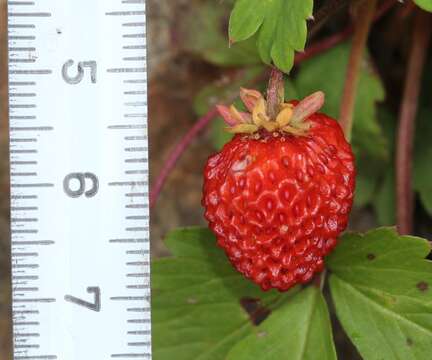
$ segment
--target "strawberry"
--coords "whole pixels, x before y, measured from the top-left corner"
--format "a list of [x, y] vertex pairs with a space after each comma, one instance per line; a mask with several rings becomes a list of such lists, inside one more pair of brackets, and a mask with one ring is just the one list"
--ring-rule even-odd
[[205, 208], [205, 216], [217, 238], [218, 245], [223, 248], [234, 267], [240, 272], [266, 290], [273, 288], [284, 291], [299, 283], [305, 283], [324, 268], [324, 257], [336, 246], [338, 235], [346, 228], [352, 204], [355, 184], [355, 173], [354, 158], [351, 147], [345, 139], [342, 129], [336, 120], [317, 112], [324, 104], [324, 93], [318, 92], [301, 101], [279, 102], [274, 118], [270, 117], [267, 103], [262, 95], [254, 90], [242, 89], [240, 95], [249, 112], [240, 112], [234, 107], [218, 106], [219, 112], [230, 126], [227, 130], [235, 134], [232, 140], [225, 145], [221, 151], [208, 159], [204, 173], [204, 183], [202, 204]]

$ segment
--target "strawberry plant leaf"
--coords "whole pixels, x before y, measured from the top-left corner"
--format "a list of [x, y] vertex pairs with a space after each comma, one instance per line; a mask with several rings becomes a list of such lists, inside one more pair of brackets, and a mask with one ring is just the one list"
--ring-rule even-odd
[[256, 39], [252, 38], [244, 42], [228, 46], [225, 22], [229, 13], [230, 4], [226, 3], [217, 4], [213, 1], [205, 1], [196, 3], [190, 10], [185, 19], [180, 22], [178, 29], [183, 47], [186, 50], [201, 56], [207, 61], [218, 66], [230, 66], [262, 64], [255, 44]]
[[240, 299], [260, 299], [264, 306], [280, 296], [276, 291], [264, 293], [254, 284], [246, 280], [232, 268], [223, 252], [216, 245], [215, 236], [207, 229], [190, 228], [174, 231], [168, 236], [166, 244], [176, 257], [156, 260], [152, 265], [152, 312], [154, 359], [159, 360], [188, 360], [193, 359], [222, 360], [233, 346], [243, 337], [253, 332], [255, 327], [241, 304]]
[[337, 248], [327, 259], [327, 265], [332, 273], [330, 277], [330, 288], [337, 315], [349, 337], [356, 346], [364, 359], [430, 359], [430, 345], [432, 341], [432, 262], [425, 259], [431, 249], [427, 240], [410, 236], [399, 236], [393, 228], [378, 228], [363, 235], [357, 234], [345, 234]]
[[269, 64], [273, 60], [274, 64], [281, 70], [285, 72], [289, 72], [293, 65], [295, 51], [303, 51], [305, 46], [307, 35], [306, 19], [312, 16], [313, 8], [313, 0], [272, 0], [268, 1], [256, 0], [237, 0], [231, 15], [229, 25], [229, 31], [230, 43], [234, 43], [250, 39], [253, 35], [258, 34], [257, 44], [259, 53], [263, 61]]
[[[321, 90], [325, 92], [326, 96], [325, 104], [322, 110], [325, 113], [337, 119], [339, 115], [341, 96], [339, 95], [343, 92], [345, 77], [345, 72], [347, 67], [350, 49], [349, 43], [345, 43], [332, 49], [321, 55], [307, 61], [302, 64], [295, 83], [300, 97], [304, 97], [316, 91]], [[378, 120], [378, 116], [376, 107], [377, 103], [383, 100], [385, 95], [384, 88], [380, 79], [371, 69], [369, 63], [365, 61], [361, 71], [354, 116], [353, 138], [352, 143], [356, 153], [366, 153], [375, 157], [384, 158], [388, 158], [388, 153], [387, 144]]]
[[270, 360], [276, 359], [285, 360], [297, 359], [306, 360], [320, 359], [325, 360], [333, 360], [337, 359], [332, 336], [332, 332], [327, 305], [320, 290], [313, 285], [297, 294], [290, 300], [281, 305], [278, 309], [276, 314], [265, 321], [258, 331], [250, 335], [236, 345], [228, 354], [227, 360], [247, 360], [251, 359]]
[[432, 115], [432, 111], [428, 110], [423, 110], [419, 115], [417, 125], [415, 144], [414, 167], [414, 188], [419, 193], [421, 202], [429, 214], [432, 215], [432, 184], [430, 180], [432, 176], [432, 168], [430, 164], [430, 160], [432, 157], [432, 148], [430, 145], [430, 137], [432, 134], [432, 125], [431, 121]]
[[[258, 354], [265, 354], [270, 343], [278, 350], [275, 358], [283, 360], [297, 358], [311, 359], [322, 358], [322, 354], [326, 355], [323, 359], [336, 359], [328, 312], [320, 291], [315, 286], [300, 292], [300, 288], [295, 288], [283, 295], [276, 291], [262, 292], [258, 286], [247, 280], [233, 269], [222, 250], [217, 247], [215, 237], [208, 229], [198, 228], [187, 228], [174, 231], [167, 236], [166, 245], [175, 257], [159, 259], [152, 263], [152, 301], [153, 351], [155, 360], [203, 360], [250, 359], [251, 349], [255, 349]], [[270, 358], [258, 355], [259, 360]], [[292, 347], [288, 353], [286, 346]]]
[[417, 5], [423, 9], [428, 11], [432, 11], [432, 0], [414, 0], [414, 1]]

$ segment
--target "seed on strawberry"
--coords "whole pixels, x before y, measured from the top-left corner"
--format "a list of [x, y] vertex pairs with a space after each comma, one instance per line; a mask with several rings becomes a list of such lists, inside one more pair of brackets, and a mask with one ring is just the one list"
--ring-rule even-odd
[[268, 114], [267, 103], [261, 94], [254, 90], [241, 89], [241, 97], [249, 112], [241, 112], [234, 108], [219, 106], [220, 114], [230, 126], [228, 130], [236, 135], [220, 152], [209, 158], [204, 171], [203, 205], [205, 209], [205, 216], [217, 238], [218, 245], [223, 248], [234, 267], [265, 290], [276, 288], [281, 291], [285, 291], [297, 284], [309, 282], [315, 274], [324, 269], [324, 257], [336, 246], [338, 235], [346, 228], [353, 201], [355, 182], [354, 154], [337, 121], [318, 112], [324, 102], [324, 93], [318, 92], [299, 102], [279, 103], [277, 118], [271, 119]]

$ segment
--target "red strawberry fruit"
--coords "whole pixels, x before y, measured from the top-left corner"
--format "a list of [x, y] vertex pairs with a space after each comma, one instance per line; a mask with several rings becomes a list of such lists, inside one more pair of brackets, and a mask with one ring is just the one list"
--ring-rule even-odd
[[355, 170], [353, 153], [337, 121], [323, 114], [317, 112], [324, 104], [324, 93], [318, 92], [299, 102], [284, 103], [282, 99], [277, 107], [274, 118], [270, 117], [267, 103], [262, 95], [254, 90], [242, 89], [240, 95], [249, 112], [240, 112], [234, 107], [218, 106], [219, 112], [230, 126], [229, 131], [235, 134], [232, 140], [218, 153], [209, 158], [204, 171], [203, 205], [205, 209], [205, 216], [217, 238], [219, 246], [223, 248], [231, 262], [237, 270], [266, 290], [273, 288], [284, 291], [299, 283], [305, 283], [324, 268], [324, 257], [336, 246], [338, 235], [346, 228], [352, 204], [355, 184]]

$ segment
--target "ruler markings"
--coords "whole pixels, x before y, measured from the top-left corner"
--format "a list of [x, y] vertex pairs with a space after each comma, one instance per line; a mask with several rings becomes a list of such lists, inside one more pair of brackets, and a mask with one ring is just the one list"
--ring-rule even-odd
[[128, 323], [139, 324], [147, 324], [151, 322], [151, 320], [149, 319], [130, 319], [129, 318]]
[[144, 312], [149, 312], [152, 310], [149, 308], [138, 307], [134, 308], [128, 308], [127, 311], [130, 312], [141, 312], [146, 313]]
[[130, 141], [136, 141], [147, 140], [147, 136], [127, 136], [126, 135], [125, 140]]
[[37, 27], [33, 24], [8, 24], [8, 28], [11, 29], [33, 29]]
[[123, 37], [126, 38], [145, 38], [146, 36], [146, 34], [144, 33], [136, 33], [132, 34], [124, 34]]
[[11, 211], [33, 211], [38, 210], [38, 207], [37, 206], [33, 206], [19, 207], [12, 206], [11, 209]]
[[36, 149], [29, 149], [21, 150], [23, 149], [16, 150], [12, 149], [11, 151], [10, 149], [10, 154], [34, 154], [38, 152]]
[[123, 83], [136, 84], [145, 84], [147, 83], [147, 79], [128, 79], [123, 81], [125, 82]]
[[11, 257], [14, 258], [31, 257], [38, 257], [39, 255], [39, 253], [35, 252], [21, 252], [23, 253], [16, 252], [12, 252]]
[[145, 22], [126, 22], [128, 23], [123, 23], [122, 26], [127, 27], [144, 27], [146, 26]]
[[131, 158], [129, 159], [125, 159], [125, 163], [147, 163], [148, 161], [148, 159], [146, 158]]
[[56, 299], [54, 298], [38, 298], [34, 299], [13, 299], [13, 302], [16, 303], [51, 303], [56, 302]]
[[22, 109], [35, 108], [37, 107], [36, 104], [10, 104], [9, 107], [11, 109]]
[[35, 40], [36, 38], [36, 36], [32, 35], [10, 35], [9, 34], [8, 39], [13, 41], [14, 40]]
[[15, 86], [32, 86], [36, 85], [36, 82], [30, 81], [12, 81], [9, 83], [10, 87]]
[[11, 314], [16, 315], [32, 315], [41, 313], [38, 311], [40, 310], [15, 310], [11, 312], [13, 313]]
[[133, 68], [129, 67], [125, 67], [123, 68], [113, 68], [107, 69], [107, 72], [110, 73], [145, 73], [146, 71], [146, 67], [139, 67]]
[[15, 165], [35, 165], [39, 162], [35, 161], [11, 161], [10, 164], [14, 166]]
[[11, 232], [11, 234], [37, 234], [38, 232], [38, 230], [36, 229], [27, 229], [23, 230], [19, 229], [13, 229], [12, 227]]
[[54, 360], [58, 359], [56, 355], [41, 355], [39, 356], [15, 356], [14, 359], [17, 360]]
[[124, 172], [128, 175], [144, 174], [148, 174], [148, 170], [144, 169], [146, 170], [128, 170]]
[[145, 278], [150, 276], [150, 274], [148, 273], [131, 273], [126, 275], [128, 276], [126, 277], [139, 278]]
[[36, 95], [36, 93], [10, 93], [9, 96], [12, 97], [35, 97]]
[[14, 188], [45, 188], [54, 187], [54, 184], [50, 183], [28, 183], [24, 184], [22, 183], [18, 183], [16, 184], [11, 184], [11, 187]]
[[128, 250], [126, 253], [129, 255], [147, 255], [149, 254], [149, 250], [141, 249], [139, 250]]
[[33, 70], [10, 70], [9, 74], [16, 75], [45, 75], [52, 74], [52, 70], [48, 69], [37, 69]]
[[108, 241], [111, 243], [143, 243], [149, 240], [142, 238], [134, 239], [130, 239], [130, 238], [128, 239], [112, 239]]
[[141, 15], [145, 15], [145, 11], [115, 11], [111, 12], [107, 12], [106, 15], [113, 16], [124, 16]]
[[[146, 91], [125, 91], [124, 94], [127, 95], [145, 95], [146, 93]], [[144, 116], [147, 114], [142, 115]]]
[[31, 281], [35, 280], [39, 280], [39, 276], [35, 275], [15, 275], [17, 276], [12, 276], [12, 279], [15, 284], [16, 279], [17, 280], [31, 280]]
[[[8, 48], [9, 52], [17, 52], [26, 51], [31, 52], [36, 51], [36, 48], [34, 47], [10, 47]], [[13, 82], [9, 84], [12, 84], [13, 86], [14, 82]], [[34, 85], [33, 83], [32, 85]]]
[[16, 173], [12, 172], [11, 175], [13, 177], [26, 177], [37, 176], [37, 173], [36, 172], [32, 172]]
[[127, 285], [126, 288], [131, 289], [149, 289], [149, 285]]
[[143, 4], [146, 2], [143, 0], [122, 0], [122, 3], [125, 4]]
[[148, 220], [149, 218], [149, 216], [143, 215], [135, 215], [131, 216], [127, 216], [126, 219], [129, 220]]
[[40, 345], [34, 344], [23, 344], [25, 345], [20, 344], [16, 344], [14, 345], [15, 349], [31, 349], [31, 348], [35, 349], [39, 349], [40, 347]]
[[148, 193], [126, 193], [125, 196], [128, 197], [148, 197]]
[[48, 12], [22, 12], [18, 13], [8, 13], [8, 17], [12, 18], [13, 17], [51, 17], [52, 14]]
[[54, 128], [50, 126], [37, 126], [33, 127], [11, 127], [10, 130], [11, 132], [18, 131], [52, 131]]
[[54, 241], [50, 240], [27, 240], [29, 241], [24, 240], [22, 241], [12, 241], [12, 245], [15, 246], [25, 246], [29, 245], [44, 246], [54, 245], [55, 243]]
[[35, 5], [35, 2], [31, 1], [21, 1], [23, 2], [17, 1], [9, 1], [6, 3], [10, 6], [13, 5], [17, 6], [15, 5], [21, 6], [19, 5], [26, 6], [31, 5]]
[[123, 49], [128, 50], [146, 50], [146, 45], [127, 45], [123, 46]]
[[148, 184], [148, 182], [146, 181], [125, 181], [123, 182], [112, 182], [107, 185], [112, 186], [132, 186], [130, 187], [139, 186], [147, 186]]
[[35, 138], [10, 138], [10, 142], [15, 143], [24, 143], [33, 142], [37, 142], [37, 139]]
[[134, 107], [138, 107], [147, 106], [147, 102], [141, 102], [137, 101], [139, 102], [125, 102], [124, 105], [127, 106]]
[[108, 129], [119, 130], [131, 130], [142, 129], [146, 129], [148, 125], [144, 124], [128, 124], [126, 125], [112, 125], [108, 126]]
[[110, 297], [110, 300], [117, 301], [147, 301], [149, 300], [149, 296], [116, 296], [114, 297]]

